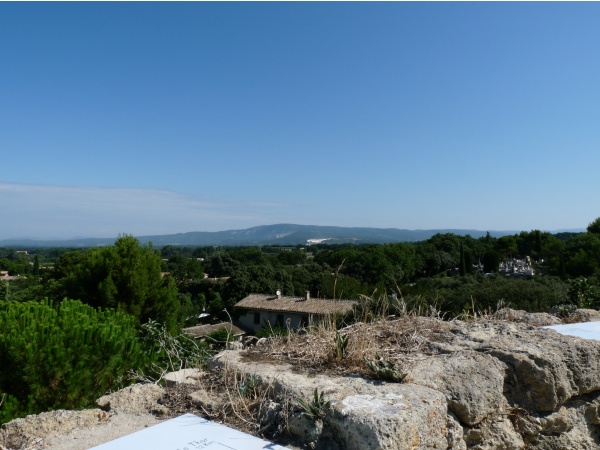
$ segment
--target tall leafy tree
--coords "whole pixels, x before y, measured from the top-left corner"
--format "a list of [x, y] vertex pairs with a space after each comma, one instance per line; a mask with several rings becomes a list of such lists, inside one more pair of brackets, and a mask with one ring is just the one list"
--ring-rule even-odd
[[132, 236], [125, 235], [118, 238], [114, 245], [98, 249], [91, 249], [80, 255], [67, 254], [65, 260], [56, 265], [64, 275], [62, 281], [65, 295], [71, 298], [76, 298], [95, 307], [114, 308], [137, 317], [142, 324], [151, 318], [162, 323], [171, 331], [175, 331], [178, 326], [178, 314], [179, 304], [176, 285], [173, 279], [169, 277], [163, 278], [161, 272], [162, 260], [159, 253], [153, 249], [152, 245], [143, 246]]
[[599, 217], [589, 224], [587, 228], [587, 232], [590, 233], [596, 234], [600, 234], [600, 217]]
[[489, 250], [491, 251], [486, 252], [483, 258], [483, 263], [485, 273], [498, 272], [500, 260], [501, 260], [501, 255], [497, 252], [493, 250]]

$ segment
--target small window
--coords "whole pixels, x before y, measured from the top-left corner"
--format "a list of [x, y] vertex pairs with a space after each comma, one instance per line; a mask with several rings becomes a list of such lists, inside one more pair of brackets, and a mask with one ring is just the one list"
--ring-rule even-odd
[[285, 317], [281, 314], [278, 314], [277, 317], [277, 325], [279, 326], [283, 326], [284, 318]]
[[256, 313], [254, 313], [254, 324], [260, 324], [260, 313], [258, 312]]

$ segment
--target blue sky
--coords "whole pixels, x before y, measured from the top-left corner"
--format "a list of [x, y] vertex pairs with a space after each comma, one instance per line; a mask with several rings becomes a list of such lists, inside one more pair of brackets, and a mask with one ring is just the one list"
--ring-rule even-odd
[[407, 228], [412, 229], [453, 228], [513, 230], [584, 228], [600, 214], [600, 3], [144, 3], [0, 3], [0, 13], [0, 238], [116, 237], [120, 232], [141, 235], [234, 229], [277, 223]]

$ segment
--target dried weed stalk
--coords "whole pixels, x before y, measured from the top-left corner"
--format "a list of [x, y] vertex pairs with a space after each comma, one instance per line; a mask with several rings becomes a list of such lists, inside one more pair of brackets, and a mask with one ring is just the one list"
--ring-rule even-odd
[[[248, 349], [246, 359], [278, 361], [285, 362], [300, 371], [368, 375], [370, 371], [365, 364], [365, 359], [371, 360], [383, 358], [402, 371], [415, 360], [432, 353], [429, 342], [443, 339], [449, 324], [434, 318], [407, 316], [402, 318], [389, 319], [366, 323], [360, 322], [338, 329], [330, 322], [322, 322], [306, 331], [292, 332], [282, 338], [271, 338], [258, 348]], [[343, 347], [343, 358], [340, 357], [339, 345]], [[341, 335], [346, 342], [342, 346]]]
[[202, 401], [193, 403], [190, 399], [190, 387], [182, 386], [169, 391], [168, 400], [163, 403], [173, 411], [183, 412], [194, 409], [202, 413], [205, 417], [228, 425], [251, 434], [269, 438], [273, 438], [287, 427], [287, 418], [293, 406], [290, 398], [281, 394], [274, 399], [272, 386], [263, 384], [258, 378], [241, 373], [228, 367], [222, 367], [206, 372], [199, 382], [201, 386], [194, 386], [193, 390], [202, 392], [205, 397]]

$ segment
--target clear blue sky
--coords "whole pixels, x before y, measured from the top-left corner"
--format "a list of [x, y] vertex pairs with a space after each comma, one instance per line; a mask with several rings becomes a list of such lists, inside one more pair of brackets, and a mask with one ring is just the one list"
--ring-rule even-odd
[[119, 232], [140, 235], [234, 229], [277, 223], [407, 228], [411, 229], [456, 228], [510, 230], [585, 228], [600, 212], [600, 3], [64, 3], [0, 3], [0, 238], [116, 237]]

